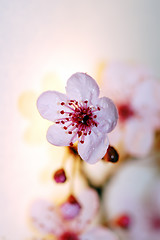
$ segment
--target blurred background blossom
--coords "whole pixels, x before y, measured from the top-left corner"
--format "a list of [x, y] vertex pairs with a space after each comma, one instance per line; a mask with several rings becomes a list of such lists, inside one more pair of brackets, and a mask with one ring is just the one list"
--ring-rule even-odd
[[105, 217], [108, 222], [119, 234], [123, 240], [127, 239], [136, 240], [134, 239], [143, 240], [158, 240], [160, 236], [160, 181], [159, 170], [155, 163], [157, 157], [159, 161], [159, 156], [153, 156], [153, 157], [142, 159], [137, 162], [137, 160], [133, 159], [126, 163], [120, 168], [118, 172], [112, 179], [109, 184], [104, 187], [103, 196], [103, 208], [105, 212]]
[[[96, 79], [103, 90], [102, 80], [110, 67], [109, 63], [120, 62], [129, 74], [127, 68], [136, 69], [132, 66], [144, 66], [143, 76], [151, 76], [149, 86], [153, 86], [160, 76], [160, 50], [159, 46], [160, 38], [159, 20], [160, 10], [160, 0], [122, 0], [116, 1], [94, 0], [83, 1], [63, 0], [58, 1], [52, 0], [27, 0], [1, 0], [0, 21], [0, 70], [1, 74], [0, 101], [1, 116], [0, 139], [1, 148], [0, 169], [0, 207], [1, 211], [0, 222], [0, 239], [7, 240], [29, 240], [33, 238], [33, 233], [30, 227], [30, 211], [33, 201], [38, 198], [52, 199], [56, 203], [64, 199], [70, 187], [70, 181], [72, 176], [71, 167], [75, 159], [73, 155], [66, 155], [66, 149], [50, 146], [46, 140], [47, 122], [39, 117], [36, 108], [36, 98], [45, 90], [55, 90], [64, 92], [67, 79], [74, 73], [78, 71], [86, 72]], [[107, 197], [104, 190], [102, 212], [105, 205], [110, 206], [109, 211], [107, 207], [102, 222], [116, 231], [124, 239], [131, 239], [125, 235], [141, 240], [140, 232], [141, 226], [146, 229], [147, 223], [143, 221], [145, 214], [149, 214], [141, 197], [154, 204], [159, 207], [159, 201], [156, 197], [156, 189], [151, 200], [153, 188], [158, 189], [159, 183], [159, 158], [155, 157], [160, 147], [159, 134], [157, 130], [160, 120], [156, 116], [157, 124], [151, 127], [151, 122], [147, 123], [148, 138], [143, 141], [143, 146], [146, 151], [135, 153], [130, 144], [130, 151], [117, 145], [117, 149], [121, 155], [118, 165], [110, 165], [99, 163], [93, 170], [89, 169], [90, 177], [89, 183], [101, 193], [104, 185], [107, 190]], [[126, 211], [130, 213], [130, 209], [137, 209], [142, 209], [134, 219], [142, 219], [137, 227], [127, 232], [118, 227], [111, 223], [113, 218]], [[70, 180], [61, 186], [57, 185], [52, 180], [52, 173], [62, 165], [63, 158], [67, 158], [66, 171]], [[74, 192], [79, 193], [89, 185], [80, 170], [75, 177]], [[133, 160], [135, 165], [127, 175], [122, 170], [127, 171], [125, 165], [131, 161], [127, 154], [139, 156]], [[147, 94], [141, 90], [143, 84], [135, 83], [140, 96], [149, 101], [148, 94], [152, 89], [148, 87]], [[154, 87], [157, 93], [157, 97], [153, 94], [156, 103], [149, 105], [154, 112], [159, 108], [159, 89]], [[118, 196], [122, 200], [123, 204], [130, 199], [127, 194], [134, 196], [127, 209], [122, 205], [116, 202]], [[144, 152], [153, 157], [144, 157], [145, 167], [139, 167], [138, 163]], [[149, 237], [157, 240], [157, 231], [147, 231]], [[106, 94], [110, 94], [113, 87], [113, 81], [105, 88]], [[117, 179], [122, 173], [123, 179], [121, 187], [117, 184]], [[144, 117], [147, 122], [150, 118], [150, 109]], [[118, 91], [122, 82], [119, 78]], [[146, 190], [148, 182], [152, 187]], [[130, 179], [129, 176], [133, 177], [133, 185]], [[134, 181], [138, 175], [139, 182]], [[130, 128], [135, 134], [135, 128]], [[148, 240], [144, 235], [142, 240]], [[134, 75], [139, 74], [134, 70]], [[112, 188], [116, 196], [111, 192]], [[126, 188], [124, 181], [128, 184]], [[104, 164], [107, 171], [104, 171]], [[131, 84], [131, 80], [127, 84]]]
[[107, 65], [106, 69], [102, 72], [102, 84], [103, 94], [107, 95], [114, 101], [118, 109], [119, 115], [119, 123], [115, 130], [110, 134], [110, 143], [113, 145], [118, 146], [119, 151], [138, 157], [142, 157], [147, 156], [150, 152], [154, 144], [156, 131], [160, 130], [160, 105], [158, 104], [160, 101], [160, 82], [155, 78], [153, 73], [143, 67], [129, 64], [115, 62]]

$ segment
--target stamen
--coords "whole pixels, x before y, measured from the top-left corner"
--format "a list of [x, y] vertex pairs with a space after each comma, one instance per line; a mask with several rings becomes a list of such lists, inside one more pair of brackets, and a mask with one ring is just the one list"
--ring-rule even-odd
[[100, 107], [98, 106], [94, 107], [92, 104], [92, 106], [88, 106], [88, 100], [87, 100], [80, 102], [72, 99], [66, 102], [60, 102], [61, 106], [64, 106], [70, 109], [70, 111], [66, 112], [68, 111], [61, 110], [59, 113], [63, 115], [64, 113], [65, 115], [65, 117], [60, 119], [57, 119], [56, 124], [66, 124], [63, 127], [64, 130], [68, 130], [67, 134], [72, 134], [74, 135], [71, 140], [70, 145], [71, 147], [76, 137], [78, 136], [80, 143], [82, 143], [83, 145], [86, 136], [91, 134], [92, 127], [96, 127], [98, 126], [98, 122], [94, 120], [97, 118], [97, 114], [92, 114], [97, 111], [100, 111]]

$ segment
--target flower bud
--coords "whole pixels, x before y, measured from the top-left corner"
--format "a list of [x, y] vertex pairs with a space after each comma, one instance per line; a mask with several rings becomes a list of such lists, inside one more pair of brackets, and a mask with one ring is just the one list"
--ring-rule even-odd
[[54, 173], [53, 178], [56, 182], [57, 183], [64, 183], [66, 180], [66, 176], [65, 172], [63, 168], [62, 168], [58, 170]]
[[109, 145], [109, 146], [105, 155], [103, 159], [106, 161], [114, 163], [118, 162], [119, 158], [119, 155], [115, 148]]
[[81, 206], [77, 200], [73, 195], [70, 195], [67, 200], [67, 201], [63, 203], [60, 207], [61, 215], [62, 213], [63, 218], [67, 220], [71, 220], [76, 217], [79, 213], [81, 208]]

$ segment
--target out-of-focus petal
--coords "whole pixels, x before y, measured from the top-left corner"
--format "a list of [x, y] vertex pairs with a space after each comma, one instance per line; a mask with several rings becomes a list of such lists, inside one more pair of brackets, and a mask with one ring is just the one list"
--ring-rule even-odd
[[82, 159], [88, 163], [93, 164], [95, 163], [102, 158], [105, 154], [107, 150], [109, 143], [108, 138], [106, 134], [99, 133], [98, 131], [94, 132], [93, 129], [91, 134], [86, 136], [83, 144], [82, 145], [79, 141], [78, 146], [78, 152]]
[[106, 97], [105, 97], [98, 99], [98, 106], [100, 107], [100, 111], [97, 112], [97, 118], [98, 124], [99, 122], [98, 128], [100, 131], [109, 133], [110, 132], [114, 129], [117, 123], [118, 117], [118, 112], [116, 107], [112, 100]]
[[118, 240], [118, 238], [115, 233], [114, 233], [110, 230], [106, 228], [102, 227], [97, 227], [93, 229], [92, 229], [89, 231], [85, 233], [80, 236], [80, 240], [87, 240], [85, 239], [90, 240]]
[[124, 140], [125, 148], [127, 149], [128, 153], [132, 154], [133, 156], [142, 157], [147, 155], [151, 149], [154, 139], [154, 132], [152, 128], [146, 123], [139, 120], [140, 119], [134, 119], [136, 120], [128, 121], [125, 127], [125, 135]]
[[81, 206], [81, 210], [79, 215], [75, 218], [73, 222], [71, 222], [71, 226], [70, 224], [71, 229], [75, 230], [75, 228], [77, 232], [84, 232], [85, 228], [89, 227], [88, 226], [95, 216], [98, 210], [99, 206], [99, 200], [97, 192], [91, 189], [87, 189], [79, 195], [78, 200]]
[[39, 97], [37, 101], [37, 106], [38, 110], [42, 117], [51, 121], [55, 121], [56, 119], [60, 118], [59, 110], [60, 111], [65, 109], [65, 106], [61, 106], [60, 103], [64, 101], [65, 103], [67, 100], [67, 96], [64, 94], [60, 93], [56, 91], [47, 91], [43, 93], [39, 96]]
[[88, 102], [94, 104], [97, 99], [99, 95], [99, 88], [95, 80], [91, 77], [85, 73], [75, 73], [68, 79], [66, 88], [67, 96], [71, 99], [80, 101], [83, 100], [88, 100]]
[[111, 132], [108, 134], [110, 145], [116, 146], [115, 145], [117, 146], [120, 142], [121, 141], [125, 140], [124, 139], [123, 134], [124, 136], [123, 128], [122, 130], [119, 124], [117, 124], [116, 128]]
[[[47, 140], [52, 144], [58, 146], [69, 146], [70, 144], [71, 141], [72, 143], [72, 139], [74, 136], [73, 132], [72, 134], [65, 133], [67, 132], [63, 129], [64, 128], [56, 124], [53, 124], [55, 125], [50, 126], [47, 132]], [[74, 139], [74, 143], [77, 139], [77, 138], [76, 136]]]
[[130, 214], [134, 217], [136, 213], [138, 213], [141, 207], [139, 203], [144, 199], [148, 190], [148, 186], [152, 186], [155, 181], [155, 177], [157, 174], [157, 169], [151, 165], [152, 159], [146, 159], [137, 161], [133, 160], [126, 163], [121, 167], [117, 173], [111, 180], [109, 184], [104, 187], [103, 198], [103, 208], [106, 215], [109, 219], [113, 219], [123, 214]]
[[131, 98], [134, 91], [135, 86], [141, 81], [147, 77], [151, 76], [151, 73], [146, 69], [140, 66], [136, 66], [116, 61], [118, 62], [112, 62], [107, 65], [106, 69], [103, 74], [102, 79], [103, 83], [102, 84], [102, 93], [112, 98], [117, 102], [122, 102], [127, 100], [125, 99], [129, 99]]
[[48, 202], [43, 200], [39, 200], [33, 204], [31, 211], [31, 215], [33, 222], [34, 226], [43, 233], [50, 234], [58, 235], [62, 233], [64, 229], [63, 223], [58, 215], [54, 206]]
[[148, 120], [148, 124], [153, 125], [154, 128], [156, 128], [160, 127], [160, 104], [158, 104], [160, 101], [160, 83], [154, 79], [150, 78], [145, 81], [141, 82], [135, 91], [134, 97], [132, 100], [132, 104], [134, 108], [135, 109], [144, 117], [147, 122]]

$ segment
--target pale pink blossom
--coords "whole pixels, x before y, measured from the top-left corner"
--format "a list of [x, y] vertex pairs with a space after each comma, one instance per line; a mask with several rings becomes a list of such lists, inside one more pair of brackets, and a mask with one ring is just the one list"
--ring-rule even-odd
[[38, 99], [37, 104], [38, 109], [42, 117], [54, 122], [55, 124], [51, 126], [48, 130], [47, 135], [47, 140], [52, 144], [58, 146], [72, 146], [74, 142], [78, 141], [78, 152], [82, 159], [91, 164], [95, 163], [104, 156], [107, 150], [109, 143], [108, 139], [107, 134], [113, 130], [116, 125], [118, 117], [117, 110], [113, 102], [109, 98], [105, 97], [99, 98], [99, 88], [95, 80], [88, 75], [84, 73], [75, 73], [68, 79], [66, 89], [66, 95], [55, 91], [49, 91], [42, 93]]
[[140, 159], [138, 163], [134, 161], [128, 163], [121, 168], [117, 175], [115, 175], [108, 186], [105, 187], [104, 194], [104, 210], [110, 222], [114, 228], [119, 234], [123, 240], [160, 240], [160, 179], [157, 168], [153, 164], [154, 159], [146, 159], [142, 162]]
[[57, 240], [70, 240], [68, 239], [77, 240], [98, 240], [96, 239], [103, 240], [117, 240], [117, 238], [113, 232], [106, 228], [98, 226], [96, 227], [91, 227], [91, 223], [97, 212], [99, 205], [99, 201], [97, 193], [93, 190], [89, 189], [83, 192], [79, 197], [78, 200], [81, 206], [81, 210], [79, 214], [74, 218], [70, 219], [66, 219], [59, 209], [59, 206], [54, 206], [53, 204], [43, 200], [37, 201], [32, 207], [32, 218], [34, 226], [43, 234], [49, 234], [55, 236]]
[[121, 146], [124, 152], [139, 157], [147, 155], [151, 149], [154, 141], [154, 134], [156, 130], [160, 128], [160, 82], [147, 70], [141, 67], [130, 65], [125, 64], [118, 62], [107, 64], [107, 68], [104, 70], [102, 78], [102, 87], [103, 93], [112, 98], [116, 105], [118, 109], [119, 115], [119, 120], [116, 129], [109, 135], [111, 144]]

